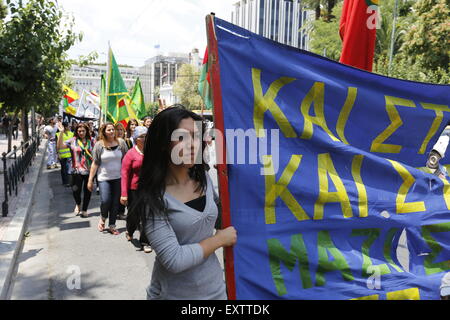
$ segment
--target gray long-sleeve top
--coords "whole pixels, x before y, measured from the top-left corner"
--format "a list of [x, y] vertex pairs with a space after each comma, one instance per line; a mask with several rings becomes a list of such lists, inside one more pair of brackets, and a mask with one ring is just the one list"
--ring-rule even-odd
[[214, 225], [218, 215], [218, 211], [216, 203], [217, 199], [210, 179], [207, 174], [206, 204], [204, 211], [200, 212], [182, 203], [166, 192], [164, 196], [168, 209], [168, 221], [157, 214], [154, 219], [150, 218], [146, 222], [145, 231], [148, 239], [156, 254], [151, 283], [147, 289], [148, 299], [189, 300], [212, 300], [227, 299], [226, 293], [223, 272], [217, 257], [214, 253], [204, 260], [203, 250], [199, 242], [214, 235]]

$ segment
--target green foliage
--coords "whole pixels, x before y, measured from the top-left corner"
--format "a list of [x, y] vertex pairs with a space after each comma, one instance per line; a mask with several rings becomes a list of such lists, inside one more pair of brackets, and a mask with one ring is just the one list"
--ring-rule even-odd
[[192, 65], [188, 64], [183, 64], [178, 71], [178, 77], [176, 81], [173, 86], [173, 90], [175, 95], [180, 98], [180, 102], [188, 109], [193, 110], [200, 109], [203, 102], [201, 97], [198, 92], [199, 74]]
[[424, 67], [422, 57], [417, 57], [414, 63], [410, 63], [407, 58], [402, 55], [404, 54], [400, 54], [394, 58], [392, 65], [390, 75], [388, 71], [388, 57], [384, 56], [378, 60], [374, 65], [373, 72], [384, 75], [389, 75], [392, 77], [406, 80], [422, 82], [442, 84], [446, 84], [450, 83], [450, 74], [447, 69], [438, 68], [434, 70]]
[[311, 51], [320, 55], [324, 55], [329, 58], [337, 61], [339, 60], [342, 48], [342, 43], [339, 34], [339, 23], [342, 11], [343, 2], [341, 2], [333, 8], [332, 14], [334, 17], [328, 22], [321, 19], [313, 21], [313, 27], [312, 38], [310, 43]]
[[402, 48], [402, 50], [406, 55], [411, 63], [415, 63], [417, 59], [420, 59], [420, 64], [429, 69], [434, 70], [441, 68], [448, 71], [450, 60], [449, 62], [450, 48], [449, 44], [450, 26], [449, 20], [450, 14], [450, 2], [447, 0], [418, 0], [413, 7], [412, 15], [415, 19], [414, 23], [410, 25], [405, 34], [405, 39]]
[[7, 8], [5, 4], [4, 5], [4, 0], [0, 0], [0, 22], [6, 18], [7, 14]]
[[146, 106], [146, 111], [147, 115], [152, 117], [153, 118], [155, 117], [158, 111], [159, 107], [159, 103], [157, 102], [152, 102], [150, 103], [146, 103], [145, 108]]
[[28, 112], [32, 106], [36, 106], [36, 112], [46, 115], [56, 112], [63, 93], [62, 82], [65, 74], [71, 65], [65, 52], [74, 44], [77, 39], [81, 41], [81, 36], [73, 33], [72, 28], [74, 24], [73, 18], [68, 18], [54, 1], [46, 0], [29, 0], [24, 4], [21, 0], [18, 3], [6, 0], [11, 14], [11, 19], [3, 23], [0, 32], [0, 100], [11, 110], [16, 111], [20, 110], [24, 113]]
[[390, 74], [388, 64], [392, 29], [394, 6], [394, 0], [386, 0], [381, 2], [380, 8], [382, 17], [381, 29], [377, 30], [377, 43], [374, 67], [374, 72], [407, 80], [434, 83], [449, 84], [449, 56], [448, 35], [450, 31], [450, 25], [447, 21], [450, 14], [449, 7], [445, 0], [420, 0], [416, 2], [409, 0], [400, 1], [398, 11], [394, 47], [394, 56]]

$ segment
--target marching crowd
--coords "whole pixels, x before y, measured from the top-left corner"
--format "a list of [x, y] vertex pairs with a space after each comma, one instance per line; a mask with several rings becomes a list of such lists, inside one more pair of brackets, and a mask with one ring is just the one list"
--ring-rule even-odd
[[[58, 161], [60, 165], [62, 184], [66, 187], [71, 189], [75, 204], [74, 213], [84, 218], [88, 217], [88, 209], [95, 183], [97, 192], [100, 196], [101, 204], [101, 217], [97, 227], [100, 232], [107, 230], [114, 235], [119, 235], [116, 225], [117, 218], [126, 220], [126, 239], [131, 242], [135, 230], [140, 229], [140, 242], [143, 250], [147, 253], [152, 251], [137, 215], [125, 214], [125, 208], [132, 204], [134, 192], [136, 191], [140, 167], [142, 166], [144, 143], [148, 129], [152, 121], [151, 117], [144, 118], [141, 126], [135, 118], [128, 121], [126, 129], [122, 123], [103, 123], [97, 131], [93, 121], [76, 123], [71, 129], [68, 122], [62, 122], [60, 117], [48, 119], [48, 124], [44, 129], [44, 135], [48, 141], [47, 154], [47, 169], [58, 168]], [[105, 226], [108, 219], [108, 227]]]
[[[71, 131], [68, 124], [52, 118], [44, 129], [45, 136], [48, 140], [48, 169], [56, 168], [58, 155], [61, 168], [62, 185], [72, 188], [76, 214], [88, 218], [87, 210], [96, 182], [101, 202], [100, 208], [101, 214], [97, 227], [99, 232], [108, 231], [114, 235], [119, 235], [116, 225], [116, 220], [123, 217], [127, 206], [126, 225], [126, 239], [131, 242], [135, 231], [139, 229], [141, 248], [147, 253], [155, 251], [156, 257], [152, 271], [152, 279], [147, 291], [147, 299], [227, 299], [222, 267], [215, 253], [219, 248], [233, 246], [237, 240], [237, 233], [233, 226], [222, 229], [219, 215], [220, 201], [208, 172], [210, 168], [206, 158], [197, 156], [207, 154], [207, 146], [212, 144], [212, 137], [203, 118], [180, 105], [167, 108], [157, 114], [154, 119], [148, 117], [143, 119], [142, 124], [135, 120], [130, 120], [125, 127], [120, 123], [103, 123], [97, 131], [92, 123], [79, 122]], [[181, 157], [182, 162], [174, 161], [173, 154]], [[183, 131], [183, 135], [172, 137], [179, 130]]]

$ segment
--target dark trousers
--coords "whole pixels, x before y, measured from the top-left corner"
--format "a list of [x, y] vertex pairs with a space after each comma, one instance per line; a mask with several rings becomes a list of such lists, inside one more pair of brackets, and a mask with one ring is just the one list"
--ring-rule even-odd
[[[139, 240], [141, 244], [149, 244], [149, 242], [145, 234], [145, 231], [142, 223], [140, 218], [136, 213], [137, 209], [132, 211], [128, 211], [127, 217], [126, 220], [126, 227], [128, 234], [132, 237], [134, 233], [138, 228], [140, 233], [140, 238]], [[133, 203], [136, 199], [136, 191], [134, 190], [128, 190], [128, 208], [130, 208]]]
[[65, 158], [64, 159], [60, 159], [61, 168], [61, 172], [62, 184], [67, 185], [70, 183], [70, 176], [69, 174], [71, 158]]
[[109, 217], [109, 226], [115, 226], [119, 209], [120, 198], [121, 186], [121, 179], [117, 179], [115, 180], [103, 181], [99, 181], [99, 187], [101, 203], [101, 214], [104, 221]]
[[80, 206], [81, 204], [81, 192], [83, 191], [84, 196], [83, 199], [82, 211], [87, 211], [91, 197], [91, 192], [88, 190], [87, 185], [89, 176], [85, 175], [73, 174], [72, 177], [72, 188], [73, 196], [77, 205]]

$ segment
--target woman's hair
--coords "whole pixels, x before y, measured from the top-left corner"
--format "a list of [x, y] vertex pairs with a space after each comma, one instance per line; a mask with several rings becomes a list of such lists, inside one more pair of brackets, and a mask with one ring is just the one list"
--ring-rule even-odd
[[139, 126], [139, 124], [137, 120], [135, 119], [130, 119], [127, 125], [126, 134], [127, 134], [127, 138], [131, 138], [132, 137], [131, 128], [131, 124], [133, 123], [137, 126]]
[[[126, 131], [124, 126], [121, 122], [117, 122], [119, 123], [116, 123], [114, 127], [117, 132], [118, 128], [122, 128], [124, 135], [124, 139], [126, 138], [125, 135], [126, 135]], [[116, 138], [118, 138], [117, 136], [116, 134]]]
[[[98, 140], [104, 142], [106, 139], [106, 128], [109, 126], [113, 126], [115, 128], [114, 124], [110, 122], [105, 122], [107, 123], [102, 124], [99, 129], [99, 135]], [[118, 139], [117, 136], [115, 136], [115, 139], [118, 143]]]
[[[148, 130], [145, 142], [143, 163], [140, 171], [137, 194], [137, 199], [129, 210], [137, 210], [137, 213], [144, 222], [150, 217], [154, 218], [157, 215], [162, 216], [167, 219], [167, 208], [164, 199], [164, 195], [166, 187], [166, 179], [169, 173], [169, 165], [171, 162], [171, 142], [172, 133], [179, 128], [180, 122], [185, 119], [191, 118], [195, 121], [201, 121], [203, 126], [202, 118], [198, 115], [181, 107], [172, 107], [161, 111], [154, 119]], [[207, 185], [206, 172], [206, 165], [202, 157], [202, 163], [194, 165], [189, 171], [190, 177], [199, 183], [198, 191], [204, 191]], [[207, 143], [202, 141], [202, 155]]]
[[80, 128], [84, 128], [86, 132], [86, 139], [89, 140], [91, 139], [91, 136], [89, 128], [87, 124], [83, 122], [81, 122], [76, 125], [74, 133], [74, 137], [77, 139], [81, 139], [80, 138], [78, 134], [78, 129]]

